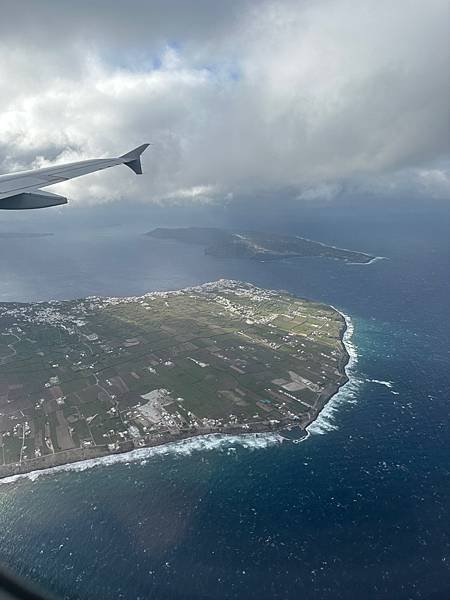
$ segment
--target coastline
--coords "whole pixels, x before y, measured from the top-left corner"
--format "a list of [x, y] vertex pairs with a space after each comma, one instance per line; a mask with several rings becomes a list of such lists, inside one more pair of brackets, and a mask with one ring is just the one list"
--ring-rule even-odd
[[347, 262], [348, 265], [355, 265], [366, 266], [382, 260], [389, 260], [388, 257], [380, 256], [376, 256], [367, 262]]
[[12, 483], [21, 478], [35, 479], [41, 475], [70, 470], [80, 471], [97, 466], [119, 463], [133, 462], [155, 454], [165, 454], [173, 451], [183, 453], [183, 445], [192, 444], [198, 449], [205, 449], [205, 442], [214, 441], [213, 448], [235, 443], [245, 446], [248, 440], [258, 441], [257, 446], [262, 447], [283, 442], [282, 432], [292, 427], [300, 430], [302, 434], [298, 441], [305, 441], [311, 433], [321, 433], [334, 428], [327, 423], [341, 401], [341, 393], [351, 380], [352, 370], [357, 361], [357, 353], [352, 341], [354, 329], [351, 318], [334, 307], [328, 305], [341, 316], [343, 323], [340, 337], [345, 353], [339, 366], [342, 374], [342, 380], [336, 387], [334, 391], [323, 396], [312, 420], [307, 423], [287, 422], [280, 425], [269, 425], [269, 423], [256, 423], [251, 425], [230, 427], [219, 430], [199, 430], [184, 432], [177, 434], [161, 434], [141, 447], [135, 447], [127, 441], [117, 452], [110, 452], [105, 445], [91, 448], [79, 448], [60, 452], [29, 460], [26, 464], [0, 465], [0, 483]]
[[[49, 455], [48, 458], [57, 457], [62, 459], [53, 465], [39, 466], [22, 470], [16, 468], [17, 472], [0, 475], [0, 485], [4, 484], [13, 483], [21, 479], [28, 479], [32, 481], [43, 475], [53, 475], [61, 472], [72, 471], [82, 471], [99, 466], [144, 461], [153, 456], [172, 454], [188, 455], [197, 450], [209, 450], [236, 445], [240, 445], [246, 448], [264, 448], [281, 443], [286, 439], [281, 434], [282, 430], [278, 429], [263, 428], [249, 432], [237, 427], [232, 430], [207, 433], [191, 433], [190, 435], [168, 436], [166, 440], [152, 443], [142, 447], [112, 453], [108, 451], [103, 452], [101, 447], [79, 450], [84, 453], [84, 458], [68, 457], [67, 461], [59, 457], [63, 452], [53, 455]], [[74, 451], [68, 451], [71, 455]]]
[[340, 311], [335, 306], [329, 305], [341, 315], [345, 322], [345, 329], [342, 336], [342, 342], [345, 348], [348, 358], [347, 362], [344, 366], [344, 370], [347, 380], [341, 384], [336, 392], [323, 407], [319, 412], [316, 417], [305, 429], [307, 435], [314, 434], [320, 435], [336, 429], [332, 421], [335, 412], [342, 403], [353, 402], [359, 387], [360, 382], [355, 375], [355, 368], [358, 361], [358, 355], [356, 347], [353, 341], [354, 329], [353, 321], [349, 315]]
[[[260, 248], [257, 252], [250, 255], [229, 253], [233, 243], [230, 239], [220, 242], [218, 246], [215, 239], [196, 239], [183, 237], [179, 237], [180, 231], [191, 232], [196, 231], [201, 233], [211, 228], [199, 228], [193, 227], [171, 228], [161, 227], [144, 233], [143, 235], [162, 240], [174, 241], [180, 243], [199, 245], [204, 247], [204, 254], [212, 256], [219, 259], [228, 258], [235, 258], [253, 260], [260, 262], [266, 262], [296, 258], [307, 258], [312, 257], [329, 258], [335, 260], [341, 260], [348, 264], [369, 264], [386, 257], [378, 257], [363, 251], [353, 250], [337, 246], [298, 235], [291, 235], [293, 239], [298, 240], [319, 246], [328, 250], [351, 253], [351, 254], [360, 256], [363, 260], [353, 262], [348, 258], [337, 256], [328, 256], [320, 253], [316, 254], [309, 254], [301, 251], [288, 254], [277, 254], [277, 252], [266, 248]], [[252, 243], [246, 236], [250, 234], [258, 234], [258, 232], [239, 232], [239, 231], [216, 229], [218, 234], [227, 234], [230, 238], [235, 237], [243, 239]], [[271, 234], [262, 234], [270, 237]], [[209, 231], [207, 238], [211, 235]]]

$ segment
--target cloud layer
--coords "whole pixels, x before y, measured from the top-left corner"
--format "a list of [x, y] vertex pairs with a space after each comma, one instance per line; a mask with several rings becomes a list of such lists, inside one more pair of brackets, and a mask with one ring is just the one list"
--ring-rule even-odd
[[291, 187], [301, 201], [328, 200], [349, 188], [381, 195], [398, 193], [449, 198], [450, 52], [448, 38], [449, 6], [446, 0], [379, 2], [368, 0], [247, 1], [220, 3], [198, 0], [113, 3], [40, 0], [15, 2], [3, 10], [0, 34], [0, 169], [5, 172], [58, 162], [122, 153], [147, 140], [155, 144], [144, 157], [146, 175], [138, 179], [119, 169], [71, 182], [64, 189], [75, 201], [92, 202], [135, 198], [143, 201], [186, 202], [238, 199], [240, 195]]

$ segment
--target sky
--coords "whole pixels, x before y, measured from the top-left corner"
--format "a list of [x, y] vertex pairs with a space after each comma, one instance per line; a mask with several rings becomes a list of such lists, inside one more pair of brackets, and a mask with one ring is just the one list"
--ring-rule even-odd
[[450, 6], [447, 0], [229, 0], [220, 3], [207, 0], [128, 0], [122, 3], [103, 0], [18, 0], [3, 5], [0, 26], [0, 173], [78, 160], [119, 155], [144, 142], [153, 143], [143, 157], [145, 175], [139, 178], [121, 167], [53, 187], [54, 192], [67, 194], [73, 204], [85, 206], [115, 202], [186, 206], [215, 204], [228, 207], [250, 199], [289, 197], [289, 202], [304, 205], [326, 204], [348, 195], [373, 204], [399, 199], [421, 201], [450, 201], [450, 43], [448, 33]]

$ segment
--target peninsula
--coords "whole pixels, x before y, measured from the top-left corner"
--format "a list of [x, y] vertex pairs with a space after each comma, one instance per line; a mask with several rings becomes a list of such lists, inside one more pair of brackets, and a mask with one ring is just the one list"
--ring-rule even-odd
[[154, 238], [174, 240], [182, 242], [201, 245], [205, 247], [205, 253], [220, 258], [244, 258], [264, 261], [300, 257], [322, 257], [334, 259], [356, 264], [366, 264], [374, 261], [377, 257], [366, 253], [340, 248], [298, 236], [250, 231], [242, 231], [236, 232], [215, 228], [193, 227], [185, 228], [157, 228], [145, 234]]
[[347, 380], [345, 369], [348, 357], [343, 341], [346, 324], [342, 315], [332, 307], [235, 281], [220, 281], [178, 291], [150, 293], [140, 297], [118, 298], [90, 297], [82, 300], [40, 303], [0, 303], [0, 477], [12, 475], [213, 432], [236, 433], [272, 431], [295, 425], [304, 430], [316, 417], [325, 404]]

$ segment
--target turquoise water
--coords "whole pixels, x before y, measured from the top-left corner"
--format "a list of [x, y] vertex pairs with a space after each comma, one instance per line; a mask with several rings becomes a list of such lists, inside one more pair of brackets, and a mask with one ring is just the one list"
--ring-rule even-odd
[[[128, 233], [87, 237], [77, 256], [81, 269], [72, 261], [73, 278], [67, 283], [65, 257], [53, 257], [52, 273], [38, 280], [23, 274], [34, 269], [20, 257], [3, 272], [3, 300], [41, 298], [47, 294], [64, 297], [93, 293], [130, 294], [161, 288], [174, 288], [226, 276], [328, 302], [352, 316], [357, 357], [350, 383], [330, 409], [313, 425], [307, 441], [296, 444], [271, 435], [227, 439], [215, 436], [142, 452], [127, 462], [59, 472], [0, 485], [1, 556], [8, 565], [66, 598], [164, 598], [395, 599], [449, 598], [450, 529], [448, 515], [449, 481], [450, 300], [448, 224], [440, 217], [439, 222], [405, 221], [341, 227], [339, 243], [390, 257], [365, 267], [314, 259], [259, 264], [242, 261], [220, 261], [204, 256], [199, 248], [137, 238]], [[56, 237], [33, 242], [35, 270], [51, 254], [58, 241]], [[66, 240], [68, 257], [79, 241], [76, 235]], [[328, 240], [337, 234], [330, 223]], [[327, 239], [326, 227], [320, 239]]]

